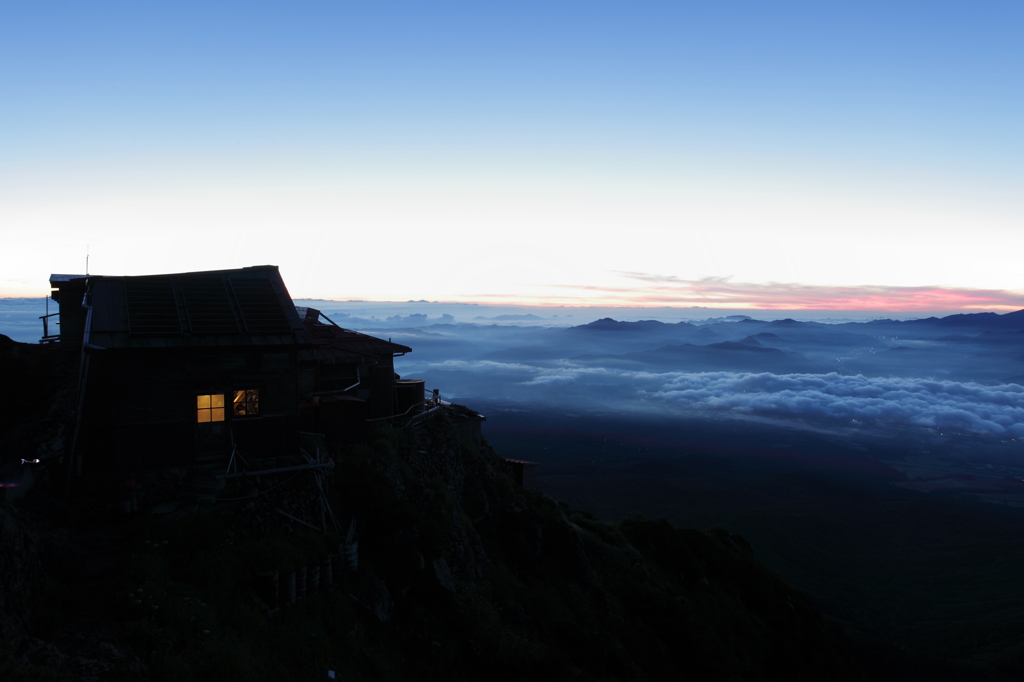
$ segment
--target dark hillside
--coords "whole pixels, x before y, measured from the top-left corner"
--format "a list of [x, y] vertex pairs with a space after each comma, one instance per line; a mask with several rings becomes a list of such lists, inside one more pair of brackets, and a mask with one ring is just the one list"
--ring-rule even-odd
[[16, 425], [44, 408], [43, 401], [50, 388], [50, 365], [53, 354], [41, 345], [18, 343], [5, 336], [0, 334], [0, 384], [3, 388], [0, 392], [0, 433], [9, 434]]
[[15, 465], [21, 459], [56, 456], [61, 454], [66, 423], [74, 407], [75, 392], [74, 377], [68, 377], [69, 359], [44, 346], [16, 342], [0, 334], [0, 483], [19, 473]]
[[[841, 438], [829, 433], [740, 420], [647, 420], [608, 415], [598, 418], [502, 411], [494, 405], [481, 405], [488, 411], [491, 442], [511, 456], [541, 461], [536, 480], [541, 490], [612, 521], [638, 511], [683, 527], [724, 526], [748, 539], [758, 559], [810, 596], [826, 615], [841, 622], [858, 645], [859, 657], [874, 680], [1017, 680], [1024, 667], [1018, 640], [1006, 634], [1024, 628], [1024, 595], [1018, 575], [1024, 553], [1020, 532], [1024, 525], [1024, 483], [982, 475], [978, 468], [1017, 466], [1019, 445], [966, 438], [924, 443], [864, 435]], [[949, 488], [928, 488], [946, 474], [915, 467], [933, 455], [949, 469]]]
[[[330, 669], [344, 680], [477, 679], [674, 680], [678, 679], [813, 680], [861, 679], [840, 641], [808, 599], [758, 562], [743, 539], [724, 530], [686, 530], [636, 516], [614, 524], [514, 484], [504, 461], [488, 446], [463, 443], [444, 411], [418, 427], [376, 429], [363, 444], [333, 450], [307, 436], [305, 451], [330, 453], [334, 465], [318, 480], [308, 470], [231, 479], [223, 486], [197, 472], [171, 469], [140, 471], [139, 515], [129, 518], [117, 513], [118, 476], [76, 478], [70, 499], [47, 479], [64, 480], [56, 457], [38, 464], [37, 486], [15, 506], [0, 504], [0, 620], [6, 649], [0, 650], [0, 672], [5, 680], [302, 680], [326, 678]], [[330, 506], [318, 512], [321, 489]], [[289, 604], [288, 584], [299, 598]]]

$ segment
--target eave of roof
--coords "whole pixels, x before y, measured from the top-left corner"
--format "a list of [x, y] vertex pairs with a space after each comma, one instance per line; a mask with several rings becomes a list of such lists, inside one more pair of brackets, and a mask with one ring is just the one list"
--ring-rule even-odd
[[[339, 354], [370, 356], [394, 355], [412, 352], [411, 348], [352, 330], [343, 328], [333, 323], [317, 309], [307, 307], [297, 308], [311, 343], [321, 350], [327, 350]], [[330, 324], [325, 324], [319, 321], [322, 316]]]

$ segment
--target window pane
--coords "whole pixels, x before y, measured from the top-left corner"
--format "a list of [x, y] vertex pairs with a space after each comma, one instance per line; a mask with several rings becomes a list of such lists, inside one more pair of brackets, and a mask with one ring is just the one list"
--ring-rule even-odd
[[233, 414], [237, 416], [254, 416], [259, 414], [259, 389], [246, 389], [244, 390], [238, 390], [233, 392]]
[[210, 409], [199, 409], [197, 413], [197, 423], [206, 423], [211, 421]]
[[225, 394], [214, 394], [210, 396], [211, 398], [211, 407], [216, 408], [223, 408], [225, 403], [224, 402]]
[[197, 408], [202, 409], [210, 407], [210, 395], [198, 395], [197, 398]]
[[212, 421], [216, 422], [220, 422], [224, 421], [225, 417], [225, 411], [223, 407], [218, 408], [214, 408], [211, 410], [212, 414]]

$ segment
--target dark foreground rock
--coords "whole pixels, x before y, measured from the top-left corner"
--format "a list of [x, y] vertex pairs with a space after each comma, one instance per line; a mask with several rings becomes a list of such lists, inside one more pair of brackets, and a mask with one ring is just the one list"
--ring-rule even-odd
[[35, 491], [15, 508], [0, 509], [1, 625], [6, 648], [0, 656], [2, 679], [299, 680], [335, 678], [349, 680], [847, 680], [861, 677], [840, 641], [807, 598], [760, 565], [743, 539], [718, 528], [703, 533], [637, 517], [612, 525], [534, 491], [517, 489], [502, 460], [486, 445], [466, 445], [443, 414], [418, 428], [374, 431], [368, 443], [331, 452], [335, 465], [317, 482], [310, 472], [279, 474], [224, 486], [214, 501], [192, 496], [172, 504], [191, 484], [177, 472], [142, 472], [150, 485], [137, 518], [120, 518], [112, 505], [88, 491], [110, 489], [103, 481], [82, 481], [70, 502]]

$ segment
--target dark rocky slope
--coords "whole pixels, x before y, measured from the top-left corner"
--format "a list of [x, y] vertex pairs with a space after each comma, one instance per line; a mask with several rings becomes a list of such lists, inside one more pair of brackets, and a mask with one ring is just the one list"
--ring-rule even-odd
[[[0, 634], [0, 678], [7, 680], [326, 680], [329, 669], [344, 680], [525, 680], [858, 680], [859, 672], [814, 606], [798, 592], [758, 563], [742, 539], [717, 528], [703, 533], [637, 517], [612, 525], [536, 492], [519, 490], [491, 447], [464, 444], [444, 413], [418, 427], [376, 430], [367, 443], [330, 452], [336, 464], [320, 482], [339, 524], [326, 523], [344, 533], [354, 518], [359, 553], [357, 570], [335, 555], [332, 586], [313, 591], [292, 605], [280, 604], [263, 589], [268, 570], [285, 576], [337, 554], [341, 534], [315, 532], [293, 518], [319, 526], [319, 487], [310, 472], [272, 474], [216, 490], [216, 502], [195, 499], [204, 482], [181, 471], [144, 472], [141, 509], [178, 506], [174, 511], [122, 519], [114, 506], [117, 478], [80, 479], [67, 500], [56, 456], [43, 464], [34, 489], [14, 506], [0, 505]], [[307, 450], [324, 445], [308, 440]]]

